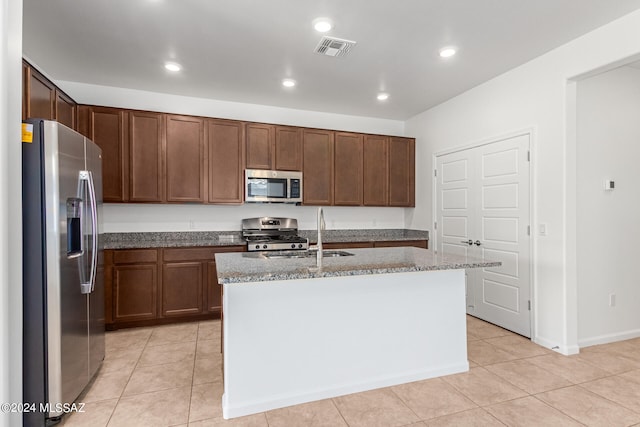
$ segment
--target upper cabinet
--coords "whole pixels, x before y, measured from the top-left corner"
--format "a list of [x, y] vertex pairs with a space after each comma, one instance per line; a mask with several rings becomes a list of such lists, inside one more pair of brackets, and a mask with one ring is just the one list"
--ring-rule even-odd
[[205, 162], [206, 158], [205, 141], [205, 120], [201, 118], [188, 116], [167, 115], [165, 119], [166, 151], [165, 173], [166, 179], [166, 198], [168, 202], [198, 202], [202, 203], [206, 201], [206, 173]]
[[334, 177], [333, 168], [334, 132], [325, 130], [307, 129], [303, 129], [303, 203], [306, 205], [333, 205], [333, 181]]
[[164, 151], [163, 118], [163, 114], [139, 111], [129, 111], [129, 118], [129, 202], [161, 202], [165, 201]]
[[411, 138], [390, 137], [389, 142], [388, 150], [389, 154], [389, 181], [388, 185], [389, 191], [389, 206], [410, 207], [415, 206], [415, 140]]
[[364, 188], [363, 195], [363, 204], [366, 206], [386, 206], [389, 200], [388, 193], [388, 137], [376, 135], [365, 135], [364, 140], [363, 171], [363, 184]]
[[55, 85], [32, 67], [28, 67], [26, 81], [26, 97], [27, 101], [26, 110], [26, 118], [38, 118], [50, 120], [55, 120], [55, 115], [56, 89]]
[[77, 129], [77, 104], [68, 96], [28, 63], [23, 60], [22, 67], [23, 88], [22, 109], [22, 120], [29, 118], [39, 119], [55, 120], [73, 129]]
[[57, 89], [55, 91], [55, 102], [56, 120], [61, 123], [72, 129], [77, 129], [77, 104], [63, 92]]
[[257, 123], [246, 123], [246, 169], [272, 169], [273, 147], [275, 136], [275, 126]]
[[294, 127], [276, 126], [275, 131], [274, 156], [274, 169], [288, 171], [301, 171], [303, 162], [302, 147], [302, 138], [303, 132], [301, 128]]
[[81, 105], [77, 114], [79, 130], [99, 145], [103, 153], [103, 188], [105, 202], [160, 203], [243, 204], [244, 198], [244, 169], [268, 169], [303, 172], [303, 204], [311, 205], [411, 207], [415, 205], [415, 139], [285, 126], [112, 108]]
[[334, 158], [334, 205], [358, 206], [363, 204], [363, 135], [354, 133], [336, 132], [335, 135]]
[[246, 169], [253, 169], [279, 170], [292, 171], [302, 171], [302, 128], [279, 126], [257, 123], [246, 123]]
[[98, 145], [102, 149], [103, 198], [104, 202], [123, 202], [128, 200], [128, 169], [125, 163], [128, 159], [126, 142], [128, 123], [128, 115], [126, 111], [114, 108], [87, 106], [80, 106], [78, 111], [79, 123], [79, 131]]
[[243, 202], [244, 194], [244, 148], [245, 132], [243, 123], [236, 121], [207, 119], [207, 126], [208, 173], [209, 203], [230, 204], [239, 204]]

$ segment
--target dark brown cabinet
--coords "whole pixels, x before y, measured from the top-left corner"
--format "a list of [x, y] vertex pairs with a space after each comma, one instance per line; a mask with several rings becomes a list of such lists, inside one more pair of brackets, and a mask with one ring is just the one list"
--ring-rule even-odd
[[192, 320], [218, 318], [222, 313], [222, 288], [217, 281], [215, 254], [222, 252], [242, 252], [246, 250], [246, 246], [222, 246], [218, 247], [198, 247], [151, 249], [106, 250], [104, 255], [105, 263], [104, 275], [105, 279], [105, 322], [108, 330], [119, 328], [171, 323]]
[[218, 120], [208, 119], [207, 126], [208, 176], [209, 202], [221, 204], [239, 204], [243, 202], [244, 196], [244, 181], [243, 177], [244, 169], [244, 126], [242, 122], [227, 120]]
[[40, 73], [32, 67], [28, 66], [26, 72], [26, 88], [25, 92], [26, 100], [26, 118], [38, 118], [52, 120], [56, 120], [56, 113], [55, 109], [56, 99], [56, 86]]
[[28, 117], [28, 106], [29, 102], [28, 97], [29, 69], [30, 67], [24, 60], [22, 63], [22, 120], [26, 120]]
[[302, 171], [302, 129], [295, 127], [275, 126], [274, 158], [274, 169], [278, 170], [293, 171]]
[[416, 247], [421, 248], [428, 249], [428, 240], [403, 240], [401, 241], [376, 241], [373, 246], [377, 248], [384, 247]]
[[128, 114], [123, 110], [114, 108], [87, 106], [80, 106], [78, 111], [79, 121], [79, 131], [97, 144], [102, 149], [102, 170], [103, 198], [104, 202], [123, 202], [128, 200], [128, 169], [125, 162], [128, 158], [126, 144]]
[[272, 169], [272, 162], [273, 146], [275, 138], [275, 126], [271, 125], [256, 123], [246, 123], [246, 169]]
[[77, 105], [75, 101], [54, 85], [54, 84], [35, 69], [27, 62], [23, 60], [22, 65], [22, 119], [32, 118], [36, 119], [38, 118], [50, 120], [55, 120], [74, 130], [78, 129]]
[[77, 130], [77, 104], [72, 99], [62, 92], [56, 89], [55, 94], [55, 116], [57, 121], [72, 129]]
[[410, 207], [415, 205], [415, 140], [411, 138], [391, 137], [388, 144], [389, 158], [389, 167], [388, 200], [389, 206]]
[[129, 133], [128, 137], [129, 149], [129, 202], [163, 202], [165, 198], [164, 189], [165, 178], [163, 165], [164, 161], [163, 139], [163, 114], [137, 111], [129, 111]]
[[158, 249], [137, 249], [133, 250], [107, 251], [105, 255], [105, 270], [112, 269], [109, 273], [112, 277], [111, 284], [106, 286], [106, 289], [111, 289], [111, 295], [106, 295], [105, 302], [110, 305], [106, 306], [107, 319], [112, 318], [114, 323], [132, 322], [155, 319], [157, 315], [158, 269]]
[[292, 171], [302, 171], [302, 129], [295, 127], [280, 126], [258, 123], [246, 123], [246, 169], [253, 169], [279, 170]]
[[303, 203], [307, 205], [333, 205], [333, 177], [334, 179], [333, 167], [334, 133], [330, 131], [310, 129], [305, 129], [303, 132]]
[[217, 278], [217, 274], [216, 265], [215, 261], [210, 261], [206, 263], [207, 267], [207, 295], [208, 293], [207, 302], [207, 311], [213, 313], [222, 313], [222, 286], [218, 284]]
[[206, 192], [205, 143], [205, 120], [201, 118], [186, 116], [166, 115], [165, 119], [166, 155], [166, 167], [165, 171], [166, 181], [166, 201], [171, 202], [205, 202], [207, 196]]
[[388, 204], [388, 138], [384, 136], [372, 135], [365, 135], [363, 149], [363, 204], [366, 206], [384, 206]]
[[334, 160], [334, 205], [358, 206], [363, 204], [363, 135], [354, 133], [336, 132], [335, 137]]

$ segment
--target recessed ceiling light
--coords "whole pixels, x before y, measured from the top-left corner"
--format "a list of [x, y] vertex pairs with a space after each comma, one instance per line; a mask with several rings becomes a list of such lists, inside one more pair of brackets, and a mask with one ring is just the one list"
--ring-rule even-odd
[[333, 27], [332, 23], [331, 22], [328, 18], [318, 18], [313, 21], [314, 29], [319, 32], [323, 32], [322, 33], [330, 31]]
[[377, 95], [377, 99], [381, 101], [387, 100], [389, 98], [389, 94], [385, 93], [380, 93]]
[[166, 70], [174, 72], [177, 72], [181, 70], [182, 68], [183, 67], [179, 64], [174, 62], [166, 62], [164, 66]]
[[282, 80], [282, 85], [285, 87], [293, 87], [296, 85], [296, 81], [292, 79], [287, 78]]
[[457, 51], [456, 48], [452, 47], [444, 47], [446, 48], [442, 48], [439, 52], [440, 56], [444, 58], [448, 58], [453, 56], [455, 55]]

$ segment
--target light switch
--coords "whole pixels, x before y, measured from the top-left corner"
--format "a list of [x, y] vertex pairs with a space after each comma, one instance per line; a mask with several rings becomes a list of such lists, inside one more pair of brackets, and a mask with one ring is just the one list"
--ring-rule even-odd
[[540, 223], [539, 226], [539, 235], [542, 236], [546, 236], [547, 234], [547, 228], [546, 223]]
[[604, 183], [604, 189], [608, 191], [611, 191], [615, 189], [615, 181], [611, 180], [605, 180]]

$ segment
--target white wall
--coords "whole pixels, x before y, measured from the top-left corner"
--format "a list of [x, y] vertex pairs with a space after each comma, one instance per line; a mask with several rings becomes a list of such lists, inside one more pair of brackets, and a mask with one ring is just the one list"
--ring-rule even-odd
[[[640, 170], [638, 163], [640, 156], [640, 69], [627, 67], [620, 68], [580, 81], [577, 85], [577, 220], [578, 337], [580, 346], [589, 345], [640, 336], [640, 265], [638, 259], [640, 236], [640, 200], [638, 188], [640, 184]], [[603, 183], [605, 179], [615, 180], [616, 190], [605, 192]], [[609, 307], [609, 294], [616, 294], [615, 306]]]
[[[262, 216], [276, 216], [297, 218], [299, 229], [315, 229], [317, 208], [312, 206], [300, 206], [269, 204], [247, 204], [239, 206], [204, 205], [178, 205], [138, 204], [134, 205], [124, 204], [107, 204], [103, 207], [105, 222], [103, 226], [103, 232], [176, 231], [240, 231], [241, 219]], [[392, 228], [404, 228], [404, 208], [344, 207], [323, 207], [327, 229]]]
[[[400, 121], [299, 110], [259, 105], [205, 99], [62, 81], [55, 82], [79, 103], [232, 119], [368, 133], [404, 136], [404, 122]], [[309, 207], [266, 205], [223, 206], [205, 205], [105, 205], [104, 214], [104, 232], [150, 231], [182, 231], [191, 230], [189, 221], [195, 222], [195, 230], [239, 230], [240, 218], [273, 215], [290, 216], [298, 219], [300, 228], [315, 228], [315, 208]], [[391, 208], [361, 208], [331, 207], [326, 209], [327, 227], [331, 229], [362, 228], [405, 228], [405, 212], [413, 209]]]
[[533, 196], [533, 231], [537, 230], [536, 224], [547, 224], [547, 236], [534, 236], [534, 257], [533, 308], [534, 312], [533, 341], [565, 353], [577, 352], [577, 310], [575, 274], [567, 258], [575, 250], [576, 242], [568, 225], [575, 220], [575, 205], [566, 191], [574, 191], [575, 175], [569, 173], [575, 160], [575, 151], [567, 136], [568, 132], [567, 119], [571, 113], [566, 107], [569, 102], [568, 79], [640, 53], [640, 11], [636, 11], [617, 20], [414, 117], [406, 122], [405, 133], [417, 137], [416, 210], [407, 214], [407, 227], [430, 229], [433, 222], [432, 207], [432, 157], [435, 152], [495, 137], [515, 131], [532, 128], [534, 132], [532, 144]]
[[[22, 41], [22, 0], [0, 0], [0, 403], [12, 402], [17, 403], [22, 401], [22, 283], [21, 188], [21, 144], [19, 124], [21, 120], [21, 63]], [[21, 426], [21, 414], [7, 414], [0, 411], [0, 427]]]

